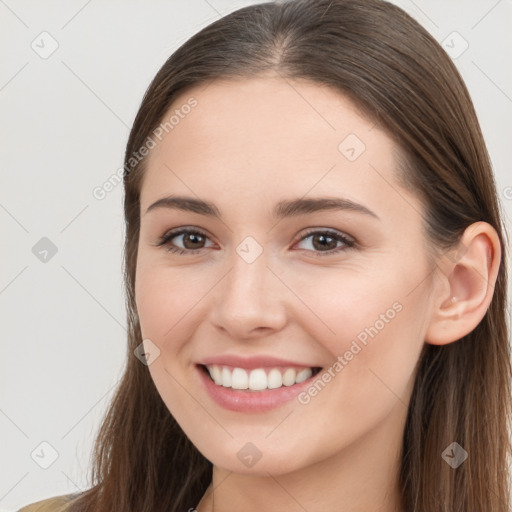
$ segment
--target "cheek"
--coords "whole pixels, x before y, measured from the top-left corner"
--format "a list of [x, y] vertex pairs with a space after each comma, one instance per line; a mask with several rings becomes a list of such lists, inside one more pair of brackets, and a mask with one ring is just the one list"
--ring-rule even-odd
[[162, 399], [180, 425], [188, 433], [196, 431], [191, 418], [201, 417], [204, 413], [186, 390], [183, 384], [187, 377], [187, 368], [180, 363], [184, 359], [189, 360], [188, 350], [186, 341], [192, 336], [194, 327], [189, 320], [193, 317], [194, 306], [200, 298], [201, 290], [186, 278], [187, 273], [160, 267], [153, 261], [147, 265], [142, 265], [137, 269], [136, 292], [136, 301], [143, 339], [149, 339], [159, 347], [160, 355], [147, 367], [152, 379]]
[[185, 325], [184, 319], [205, 292], [202, 287], [190, 280], [187, 273], [158, 267], [158, 263], [150, 266], [138, 268], [136, 284], [136, 303], [143, 336], [164, 342], [168, 339], [176, 338], [176, 331]]
[[[414, 365], [423, 345], [427, 307], [425, 289], [414, 285], [422, 281], [424, 275], [421, 268], [405, 268], [405, 262], [390, 262], [373, 272], [369, 268], [364, 271], [344, 270], [317, 275], [317, 279], [294, 289], [308, 307], [307, 313], [295, 317], [305, 332], [309, 332], [331, 355], [334, 361], [340, 356], [344, 358], [354, 377], [361, 378], [371, 367], [381, 368], [387, 373], [402, 368], [407, 374]], [[407, 278], [396, 278], [406, 274]]]

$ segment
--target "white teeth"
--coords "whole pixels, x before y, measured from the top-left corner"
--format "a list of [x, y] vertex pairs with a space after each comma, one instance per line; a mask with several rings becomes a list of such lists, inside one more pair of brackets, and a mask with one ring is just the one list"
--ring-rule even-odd
[[292, 368], [288, 368], [283, 375], [283, 384], [286, 386], [290, 386], [294, 384], [295, 384], [296, 374], [296, 370]]
[[212, 372], [210, 372], [214, 381], [217, 385], [222, 385], [223, 382], [222, 373], [221, 369], [217, 366], [213, 366], [212, 368]]
[[258, 369], [251, 371], [249, 379], [248, 387], [252, 390], [261, 390], [267, 388], [267, 377], [265, 371], [262, 369]]
[[231, 387], [231, 373], [227, 368], [223, 367], [221, 372], [222, 384], [225, 387]]
[[246, 389], [249, 387], [248, 378], [247, 372], [243, 369], [239, 368], [234, 368], [231, 377], [231, 387], [234, 389]]
[[233, 368], [223, 367], [216, 365], [208, 365], [207, 368], [212, 379], [217, 385], [241, 390], [250, 389], [248, 390], [258, 391], [266, 389], [275, 389], [283, 386], [291, 386], [303, 382], [312, 376], [312, 368], [305, 368], [298, 371], [294, 368], [288, 368], [282, 373], [279, 369], [275, 368], [271, 369], [267, 374], [263, 368], [254, 369], [249, 372], [241, 368]]
[[267, 377], [268, 381], [268, 388], [271, 389], [278, 388], [282, 386], [282, 377], [281, 372], [277, 369], [272, 369], [269, 373]]
[[298, 383], [302, 382], [306, 380], [312, 376], [312, 370], [309, 368], [297, 372], [296, 379], [296, 383]]

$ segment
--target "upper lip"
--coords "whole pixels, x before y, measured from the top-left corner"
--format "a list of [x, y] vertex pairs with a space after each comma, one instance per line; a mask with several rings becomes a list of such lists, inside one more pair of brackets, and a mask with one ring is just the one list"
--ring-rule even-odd
[[249, 369], [280, 366], [306, 368], [317, 367], [319, 366], [308, 363], [304, 363], [287, 360], [268, 355], [260, 355], [247, 357], [231, 354], [224, 354], [205, 358], [198, 362], [198, 364], [205, 365], [221, 365]]

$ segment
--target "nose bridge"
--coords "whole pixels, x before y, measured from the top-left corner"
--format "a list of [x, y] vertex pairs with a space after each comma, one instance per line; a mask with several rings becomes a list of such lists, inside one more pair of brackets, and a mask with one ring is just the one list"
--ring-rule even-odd
[[269, 268], [271, 264], [268, 257], [269, 253], [253, 239], [247, 237], [233, 252], [230, 258], [230, 270], [222, 281], [216, 294], [214, 322], [228, 331], [234, 336], [241, 338], [246, 337], [253, 329], [268, 327], [275, 329], [282, 325], [285, 319], [284, 309], [280, 303], [281, 293], [279, 289], [282, 285]]
[[259, 300], [264, 298], [265, 291], [270, 291], [269, 275], [271, 274], [269, 269], [268, 252], [263, 250], [261, 245], [256, 246], [255, 241], [244, 241], [235, 248], [235, 252], [232, 256], [232, 266], [227, 278], [225, 294], [229, 296], [234, 295], [236, 299], [243, 299], [247, 303]]

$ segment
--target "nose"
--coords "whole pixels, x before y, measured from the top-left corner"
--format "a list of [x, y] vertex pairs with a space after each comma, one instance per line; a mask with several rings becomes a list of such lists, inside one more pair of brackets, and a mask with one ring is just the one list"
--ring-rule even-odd
[[211, 314], [212, 321], [216, 328], [223, 331], [235, 340], [245, 340], [268, 335], [283, 328], [286, 323], [286, 316], [285, 295], [291, 293], [276, 275], [276, 271], [270, 268], [269, 263], [264, 251], [255, 261], [249, 263], [235, 252], [232, 259], [233, 264], [228, 272], [214, 289], [213, 306]]

